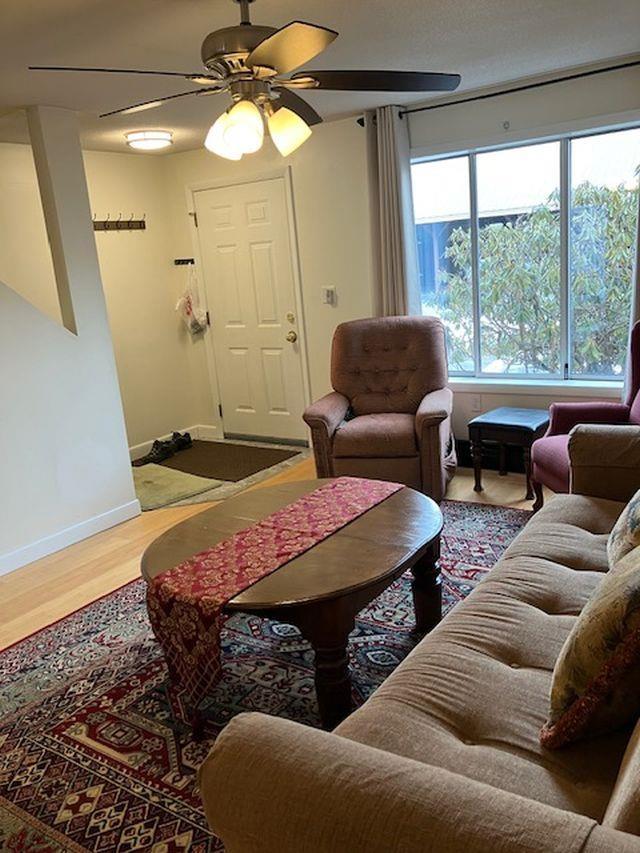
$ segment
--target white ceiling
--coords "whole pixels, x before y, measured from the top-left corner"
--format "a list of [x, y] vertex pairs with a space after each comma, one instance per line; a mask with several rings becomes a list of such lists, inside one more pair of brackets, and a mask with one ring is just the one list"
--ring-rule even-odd
[[[187, 81], [126, 75], [72, 74], [27, 71], [28, 64], [119, 66], [191, 72], [201, 71], [199, 55], [202, 40], [209, 31], [239, 22], [238, 5], [228, 0], [4, 0], [0, 33], [0, 139], [24, 140], [24, 119], [11, 109], [34, 104], [56, 105], [80, 111], [83, 146], [103, 150], [126, 150], [122, 134], [129, 129], [164, 128], [175, 132], [173, 151], [199, 147], [212, 120], [228, 105], [227, 95], [187, 99], [137, 115], [98, 119], [97, 113], [191, 88]], [[631, 54], [639, 49], [640, 0], [486, 0], [297, 0], [258, 0], [251, 6], [253, 22], [280, 26], [294, 19], [303, 19], [339, 30], [340, 38], [308, 68], [372, 68], [461, 72], [462, 91]], [[304, 92], [305, 96], [326, 119], [352, 114], [385, 103], [425, 100], [424, 95], [410, 97], [379, 94]]]

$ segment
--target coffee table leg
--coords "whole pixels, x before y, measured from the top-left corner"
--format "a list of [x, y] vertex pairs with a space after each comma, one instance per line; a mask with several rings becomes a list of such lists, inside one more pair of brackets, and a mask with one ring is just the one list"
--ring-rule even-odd
[[347, 643], [345, 638], [344, 644], [333, 648], [326, 648], [320, 647], [314, 648], [315, 656], [315, 684], [319, 710], [323, 728], [332, 729], [348, 716], [352, 709], [351, 678], [347, 653]]
[[355, 627], [354, 617], [340, 611], [338, 607], [332, 612], [324, 606], [315, 614], [309, 614], [309, 618], [295, 621], [304, 636], [310, 643], [313, 649], [315, 658], [315, 685], [320, 715], [323, 728], [332, 729], [348, 716], [352, 709], [351, 675], [348, 662], [347, 647], [349, 634]]
[[440, 540], [438, 536], [431, 544], [427, 552], [412, 568], [413, 579], [412, 586], [416, 624], [416, 630], [421, 633], [426, 633], [438, 624], [442, 617], [442, 592], [439, 562], [440, 552]]

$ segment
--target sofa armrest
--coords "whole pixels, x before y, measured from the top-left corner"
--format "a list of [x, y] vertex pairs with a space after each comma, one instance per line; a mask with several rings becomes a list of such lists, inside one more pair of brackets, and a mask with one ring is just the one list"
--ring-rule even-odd
[[[200, 789], [210, 826], [224, 842], [227, 853], [434, 853], [453, 850], [462, 853], [485, 853], [490, 850], [502, 853], [591, 852], [590, 837], [595, 830], [604, 832], [610, 850], [640, 851], [640, 838], [597, 826], [592, 819], [542, 804], [451, 772], [279, 718], [253, 713], [236, 716], [224, 730], [198, 772]], [[619, 837], [632, 840], [629, 848], [610, 843]], [[608, 849], [604, 841], [593, 853]]]
[[447, 418], [451, 416], [453, 405], [453, 394], [450, 388], [446, 387], [428, 393], [422, 400], [416, 413], [415, 426], [417, 436], [420, 441], [423, 431], [426, 427], [437, 426]]
[[349, 408], [349, 400], [343, 395], [338, 392], [333, 391], [307, 407], [303, 416], [305, 421], [312, 430], [323, 430], [326, 434], [330, 438], [344, 418]]
[[628, 422], [629, 414], [629, 407], [622, 403], [606, 401], [602, 402], [568, 402], [551, 404], [549, 411], [550, 417], [550, 422], [547, 435], [567, 435], [577, 424], [619, 424]]
[[581, 424], [572, 429], [569, 436], [570, 478], [570, 491], [574, 493], [627, 502], [640, 487], [640, 426], [630, 425], [609, 425]]

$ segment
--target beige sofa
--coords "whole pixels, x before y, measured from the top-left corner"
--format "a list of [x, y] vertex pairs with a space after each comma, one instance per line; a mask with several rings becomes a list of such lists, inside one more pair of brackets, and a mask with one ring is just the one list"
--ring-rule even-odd
[[374, 853], [446, 851], [507, 853], [529, 851], [604, 853], [640, 850], [640, 725], [551, 753], [540, 748], [538, 734], [547, 714], [549, 689], [554, 662], [574, 621], [607, 568], [605, 547], [608, 533], [630, 495], [640, 484], [640, 428], [581, 426], [572, 433], [570, 448], [574, 493], [556, 497], [530, 521], [483, 583], [422, 641], [368, 701], [330, 734], [263, 714], [240, 714], [226, 727], [200, 770], [201, 791], [210, 826], [223, 839], [227, 853]]

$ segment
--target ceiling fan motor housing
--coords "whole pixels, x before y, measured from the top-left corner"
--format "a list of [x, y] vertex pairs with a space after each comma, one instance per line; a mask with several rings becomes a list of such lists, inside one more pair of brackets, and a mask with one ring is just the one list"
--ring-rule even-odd
[[211, 71], [223, 77], [244, 72], [253, 73], [245, 64], [245, 60], [254, 48], [269, 36], [276, 32], [276, 28], [267, 26], [245, 24], [238, 26], [230, 27], [217, 30], [207, 35], [202, 45], [201, 54], [204, 65]]

